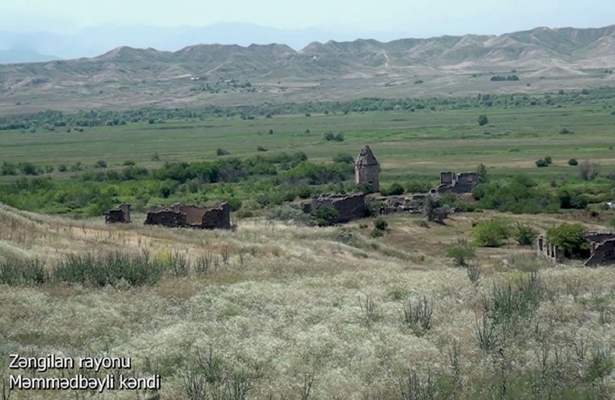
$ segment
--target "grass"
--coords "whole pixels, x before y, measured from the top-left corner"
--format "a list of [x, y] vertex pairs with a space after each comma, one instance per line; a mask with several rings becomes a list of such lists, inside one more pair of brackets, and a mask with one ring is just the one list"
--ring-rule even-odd
[[[470, 237], [474, 226], [503, 217], [541, 233], [564, 222], [579, 222], [589, 229], [604, 229], [612, 213], [602, 211], [597, 217], [580, 210], [567, 210], [558, 214], [515, 215], [493, 212], [452, 214], [445, 224], [426, 223], [422, 216], [388, 215], [383, 235], [371, 236], [373, 221], [361, 220], [339, 227], [309, 227], [291, 222], [298, 216], [286, 209], [269, 210], [287, 223], [261, 217], [238, 219], [236, 231], [200, 231], [139, 225], [105, 226], [100, 218], [76, 220], [21, 211], [0, 204], [0, 359], [6, 361], [8, 352], [127, 355], [133, 357], [136, 372], [157, 371], [163, 375], [161, 398], [276, 399], [416, 399], [611, 398], [614, 391], [611, 316], [615, 307], [615, 269], [607, 268], [586, 269], [574, 264], [556, 268], [536, 260], [533, 249], [503, 239], [498, 247], [464, 249], [464, 268], [454, 267], [446, 251]], [[578, 171], [566, 163], [571, 158], [600, 162], [603, 175], [615, 168], [615, 153], [611, 147], [614, 120], [609, 108], [584, 104], [564, 107], [500, 108], [466, 110], [295, 115], [250, 120], [215, 118], [205, 120], [90, 128], [83, 132], [0, 133], [0, 161], [34, 163], [38, 166], [81, 163], [89, 170], [101, 159], [112, 169], [123, 168], [127, 161], [158, 169], [167, 161], [217, 160], [219, 147], [238, 157], [257, 155], [259, 146], [270, 153], [303, 151], [315, 162], [328, 162], [340, 153], [355, 154], [362, 145], [369, 142], [381, 162], [384, 185], [417, 177], [436, 181], [440, 170], [472, 170], [482, 161], [493, 177], [521, 172], [540, 178], [542, 185]], [[13, 398], [63, 399], [64, 393], [15, 393]], [[343, 133], [344, 141], [325, 141], [325, 132]], [[550, 155], [553, 165], [536, 169], [534, 162]], [[72, 173], [56, 171], [48, 176], [67, 182]], [[479, 128], [477, 115], [486, 113], [490, 124]], [[216, 188], [228, 194], [238, 189], [226, 184]], [[578, 189], [588, 194], [593, 187], [576, 182]], [[610, 181], [603, 178], [600, 194], [611, 187]], [[0, 378], [9, 374], [0, 360]], [[143, 220], [143, 214], [134, 213], [133, 221]], [[16, 177], [0, 177], [3, 184]], [[134, 398], [125, 392], [116, 398]], [[560, 134], [563, 126], [573, 133]]]
[[[172, 260], [177, 268], [170, 268], [157, 281], [145, 286], [109, 285], [98, 288], [78, 283], [57, 282], [36, 287], [0, 285], [0, 335], [6, 339], [0, 353], [3, 360], [9, 351], [40, 353], [91, 354], [107, 353], [133, 356], [135, 372], [156, 370], [163, 375], [162, 398], [202, 398], [203, 391], [220, 394], [221, 398], [296, 398], [327, 399], [341, 393], [352, 397], [389, 399], [420, 398], [510, 398], [529, 395], [528, 386], [543, 378], [543, 395], [550, 390], [553, 398], [582, 398], [611, 392], [612, 353], [607, 346], [615, 340], [615, 334], [604, 321], [604, 310], [614, 307], [615, 271], [611, 268], [541, 268], [539, 283], [507, 261], [529, 251], [511, 243], [499, 248], [479, 248], [476, 252], [481, 268], [480, 281], [471, 282], [463, 268], [451, 267], [444, 249], [470, 233], [473, 220], [494, 218], [495, 213], [455, 215], [444, 225], [414, 223], [422, 217], [400, 215], [387, 217], [388, 233], [377, 239], [370, 238], [371, 226], [362, 220], [342, 227], [305, 227], [254, 218], [240, 221], [236, 232], [205, 232], [179, 229], [173, 230], [136, 225], [106, 226], [98, 221], [77, 221], [0, 207], [0, 221], [11, 230], [0, 230], [0, 241], [31, 257], [54, 265], [69, 256], [84, 257], [95, 248], [102, 254], [120, 247], [125, 252], [148, 252], [153, 259]], [[524, 321], [528, 329], [515, 329], [515, 335], [501, 336], [485, 353], [476, 339], [477, 318], [484, 303], [492, 311], [486, 322]], [[516, 218], [541, 230], [566, 220], [569, 216], [521, 215]], [[61, 393], [27, 393], [34, 398], [63, 398]], [[546, 356], [549, 374], [540, 372]], [[576, 355], [582, 339], [582, 360]], [[404, 309], [410, 326], [403, 322]]]
[[[258, 146], [267, 148], [269, 152], [302, 151], [315, 161], [329, 161], [339, 153], [355, 154], [363, 144], [370, 143], [381, 163], [385, 181], [417, 175], [436, 177], [441, 169], [460, 170], [474, 169], [479, 160], [490, 167], [490, 172], [505, 174], [521, 171], [541, 176], [560, 176], [577, 170], [567, 164], [569, 159], [592, 159], [608, 169], [615, 165], [615, 152], [612, 148], [613, 118], [608, 107], [572, 105], [560, 108], [546, 106], [527, 108], [490, 108], [486, 109], [401, 112], [390, 111], [342, 114], [314, 115], [308, 118], [303, 115], [285, 115], [252, 120], [213, 118], [203, 121], [173, 121], [160, 125], [135, 123], [124, 126], [88, 128], [84, 133], [63, 131], [28, 133], [8, 130], [0, 135], [0, 161], [17, 162], [29, 161], [39, 165], [73, 164], [79, 161], [91, 167], [102, 158], [112, 168], [121, 166], [126, 160], [133, 160], [143, 166], [158, 166], [167, 161], [193, 161], [217, 159], [216, 150], [222, 147], [233, 156], [245, 157], [258, 154]], [[327, 142], [322, 136], [327, 132], [343, 133], [345, 140], [341, 142]], [[534, 162], [546, 156], [553, 157], [553, 166], [537, 169]], [[490, 123], [482, 128], [477, 125], [476, 118], [479, 113], [488, 114]], [[559, 133], [564, 126], [576, 133], [564, 135]], [[152, 161], [156, 153], [161, 161]]]

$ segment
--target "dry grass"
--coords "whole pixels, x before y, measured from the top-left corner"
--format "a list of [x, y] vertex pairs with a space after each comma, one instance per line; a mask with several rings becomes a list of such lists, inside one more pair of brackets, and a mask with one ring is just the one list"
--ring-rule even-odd
[[[162, 398], [186, 399], [185, 375], [196, 354], [212, 350], [229, 371], [247, 371], [251, 383], [248, 398], [267, 399], [329, 399], [404, 399], [401, 381], [424, 389], [432, 372], [440, 386], [444, 375], [461, 387], [459, 398], [485, 398], [472, 387], [499, 385], [502, 370], [511, 376], [540, 369], [539, 349], [549, 345], [572, 355], [581, 342], [588, 348], [615, 346], [615, 332], [608, 317], [615, 308], [615, 269], [540, 266], [540, 275], [548, 290], [526, 329], [500, 343], [503, 356], [483, 352], [476, 341], [476, 322], [493, 287], [526, 276], [524, 262], [510, 257], [530, 252], [515, 246], [478, 251], [481, 279], [473, 284], [464, 269], [452, 267], [443, 246], [467, 234], [474, 219], [491, 217], [490, 213], [457, 215], [445, 226], [420, 227], [412, 216], [389, 216], [390, 232], [375, 240], [357, 223], [331, 228], [306, 228], [257, 220], [241, 221], [236, 232], [208, 232], [138, 226], [106, 226], [96, 221], [79, 222], [30, 214], [4, 207], [0, 209], [0, 251], [52, 260], [70, 252], [117, 250], [145, 251], [162, 256], [180, 252], [193, 261], [205, 256], [212, 260], [209, 272], [185, 277], [165, 277], [155, 286], [90, 288], [62, 285], [35, 287], [0, 286], [0, 356], [16, 351], [44, 354], [50, 352], [69, 354], [104, 353], [133, 356], [137, 372], [152, 364], [163, 374]], [[426, 297], [433, 308], [429, 329], [422, 329], [419, 335], [404, 322], [404, 305], [417, 303]], [[546, 227], [560, 217], [546, 216], [518, 217]], [[43, 393], [38, 398], [66, 398], [64, 393]], [[117, 393], [108, 398], [135, 398], [134, 393]], [[601, 389], [613, 384], [612, 375], [600, 382]], [[577, 361], [580, 375], [589, 361]], [[13, 398], [30, 398], [32, 393], [16, 393]]]

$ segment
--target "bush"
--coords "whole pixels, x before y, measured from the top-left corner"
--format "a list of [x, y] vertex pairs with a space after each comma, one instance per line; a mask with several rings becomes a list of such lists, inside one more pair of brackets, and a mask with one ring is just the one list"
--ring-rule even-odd
[[538, 160], [535, 163], [538, 168], [548, 167], [549, 165], [549, 164], [546, 160], [542, 159]]
[[477, 168], [478, 182], [481, 183], [486, 183], [488, 180], [488, 174], [487, 167], [482, 163], [480, 163]]
[[432, 325], [433, 305], [433, 301], [429, 300], [424, 296], [415, 303], [409, 301], [404, 305], [403, 316], [403, 320], [406, 325], [410, 327], [417, 336], [423, 335], [426, 331], [430, 330]]
[[474, 189], [473, 194], [479, 202], [480, 207], [488, 209], [495, 209], [500, 211], [518, 213], [533, 213], [556, 212], [559, 210], [559, 203], [557, 197], [547, 190], [538, 186], [535, 181], [524, 175], [520, 175], [511, 179], [492, 181], [485, 184], [480, 184]]
[[586, 230], [581, 224], [572, 224], [566, 223], [557, 227], [553, 227], [547, 231], [547, 238], [550, 243], [559, 247], [563, 251], [565, 256], [570, 257], [582, 257], [588, 252], [588, 245], [585, 238]]
[[404, 192], [404, 188], [398, 183], [393, 183], [392, 185], [387, 188], [381, 190], [381, 194], [385, 196], [387, 196], [402, 195]]
[[574, 131], [567, 128], [562, 128], [559, 133], [563, 135], [572, 134], [576, 133]]
[[135, 166], [136, 164], [136, 162], [132, 160], [128, 160], [124, 161], [122, 165], [125, 166]]
[[48, 280], [48, 274], [43, 263], [36, 259], [32, 260], [23, 260], [11, 259], [4, 262], [0, 262], [0, 284], [5, 284], [15, 286], [27, 285], [28, 286], [45, 284]]
[[0, 170], [0, 174], [4, 176], [9, 175], [17, 175], [17, 168], [14, 164], [5, 162], [3, 162], [1, 167]]
[[95, 165], [95, 168], [107, 168], [107, 162], [104, 160], [98, 160]]
[[484, 126], [488, 124], [489, 122], [488, 117], [485, 115], [480, 115], [478, 118], [478, 122], [479, 126]]
[[578, 161], [576, 159], [572, 158], [573, 159], [568, 160], [568, 165], [572, 166], [576, 166], [578, 165]]
[[88, 254], [84, 255], [69, 255], [53, 269], [52, 276], [53, 281], [84, 284], [99, 287], [116, 284], [123, 280], [132, 286], [139, 286], [158, 282], [165, 267], [161, 262], [152, 261], [147, 255], [130, 255], [117, 252], [111, 254], [101, 255]]
[[268, 150], [268, 149], [262, 146], [257, 146], [257, 151], [260, 152], [267, 152]]
[[469, 242], [464, 239], [459, 239], [457, 243], [449, 247], [447, 251], [447, 256], [453, 259], [455, 266], [464, 267], [468, 267], [468, 260], [475, 258], [475, 248]]
[[488, 221], [482, 221], [475, 226], [473, 230], [473, 235], [478, 246], [485, 247], [499, 247], [503, 245], [506, 240], [510, 237], [511, 233], [510, 225], [508, 221], [501, 219], [493, 219]]
[[18, 167], [22, 174], [27, 175], [38, 175], [38, 169], [36, 166], [29, 162], [23, 162], [18, 164]]
[[344, 137], [343, 133], [338, 133], [336, 134], [332, 132], [326, 132], [323, 136], [326, 141], [335, 141], [340, 142], [344, 141]]
[[598, 164], [593, 163], [589, 161], [584, 161], [578, 166], [579, 170], [579, 175], [581, 179], [586, 181], [590, 181], [594, 179], [599, 175], [599, 171], [600, 167]]
[[338, 153], [337, 155], [332, 158], [333, 162], [337, 163], [350, 164], [354, 164], [354, 159], [352, 155], [345, 153]]
[[521, 245], [528, 246], [533, 244], [539, 234], [530, 226], [521, 223], [517, 223], [514, 230], [514, 238], [520, 246]]
[[218, 156], [222, 156], [229, 155], [230, 153], [230, 152], [224, 149], [220, 148], [219, 147], [216, 151], [216, 155]]
[[588, 206], [588, 201], [583, 194], [575, 193], [565, 189], [561, 189], [558, 193], [558, 197], [560, 202], [560, 208], [565, 209], [584, 209]]
[[546, 156], [544, 159], [545, 162], [549, 165], [553, 164], [552, 163], [552, 157], [550, 156]]
[[328, 226], [334, 224], [337, 220], [338, 216], [338, 212], [334, 207], [330, 206], [321, 206], [311, 211], [312, 215], [316, 222], [317, 226]]
[[381, 218], [377, 218], [374, 222], [374, 229], [381, 231], [386, 231], [388, 227], [388, 225], [387, 221]]
[[430, 191], [433, 185], [431, 181], [428, 180], [414, 179], [407, 182], [405, 188], [407, 193], [426, 193]]

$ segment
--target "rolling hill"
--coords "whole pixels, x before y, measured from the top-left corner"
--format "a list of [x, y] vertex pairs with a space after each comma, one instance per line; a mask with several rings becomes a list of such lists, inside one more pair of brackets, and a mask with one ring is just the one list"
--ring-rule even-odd
[[[119, 47], [98, 57], [30, 64], [0, 65], [0, 113], [25, 112], [48, 108], [71, 110], [79, 108], [122, 108], [132, 106], [197, 106], [203, 104], [245, 104], [263, 101], [301, 101], [323, 99], [339, 99], [373, 95], [388, 97], [462, 94], [481, 92], [541, 91], [592, 86], [603, 86], [613, 82], [612, 68], [615, 64], [615, 25], [596, 29], [542, 28], [496, 36], [483, 35], [447, 36], [425, 39], [402, 39], [384, 43], [374, 40], [357, 40], [350, 42], [315, 42], [298, 51], [282, 44], [240, 46], [208, 44], [190, 46], [175, 52]], [[520, 81], [492, 84], [489, 78], [496, 74], [519, 74]]]

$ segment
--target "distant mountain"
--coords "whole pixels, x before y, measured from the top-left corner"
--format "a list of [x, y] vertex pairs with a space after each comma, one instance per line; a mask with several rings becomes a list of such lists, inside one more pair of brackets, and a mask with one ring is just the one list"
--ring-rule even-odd
[[37, 51], [26, 48], [13, 48], [8, 50], [0, 50], [0, 64], [30, 63], [37, 62], [42, 62], [56, 60], [58, 59], [58, 57], [47, 55], [41, 54]]
[[[85, 28], [70, 34], [63, 34], [43, 32], [19, 33], [0, 31], [0, 46], [20, 48], [26, 47], [45, 54], [53, 54], [64, 59], [91, 57], [98, 55], [116, 47], [125, 46], [140, 48], [152, 47], [163, 51], [175, 51], [196, 43], [236, 44], [246, 46], [253, 43], [260, 44], [283, 42], [295, 49], [300, 49], [313, 40], [325, 41], [334, 38], [341, 40], [349, 40], [354, 39], [353, 35], [328, 32], [316, 28], [295, 30], [284, 30], [244, 23], [219, 23], [203, 27], [163, 27], [141, 26], [117, 26], [107, 25]], [[386, 34], [372, 33], [380, 37], [390, 38], [399, 37], [390, 32]]]
[[[560, 88], [612, 83], [615, 64], [615, 25], [603, 28], [587, 29], [564, 28], [558, 29], [542, 28], [496, 36], [486, 35], [446, 36], [426, 39], [403, 39], [386, 42], [367, 40], [314, 42], [298, 51], [284, 44], [254, 45], [247, 46], [212, 44], [193, 45], [174, 52], [121, 47], [93, 58], [0, 67], [0, 98], [11, 99], [37, 95], [41, 100], [61, 94], [65, 100], [72, 92], [76, 105], [107, 106], [113, 104], [138, 104], [177, 105], [233, 102], [255, 102], [272, 99], [298, 100], [317, 96], [321, 98], [335, 98], [376, 94], [393, 96], [430, 94], [447, 90], [449, 94], [459, 91], [523, 91], [549, 88], [550, 82]], [[496, 73], [517, 73], [523, 78], [515, 83], [503, 83], [496, 86], [486, 78], [473, 81], [468, 79]], [[250, 84], [240, 90], [233, 81]], [[426, 81], [426, 85], [416, 86]]]

